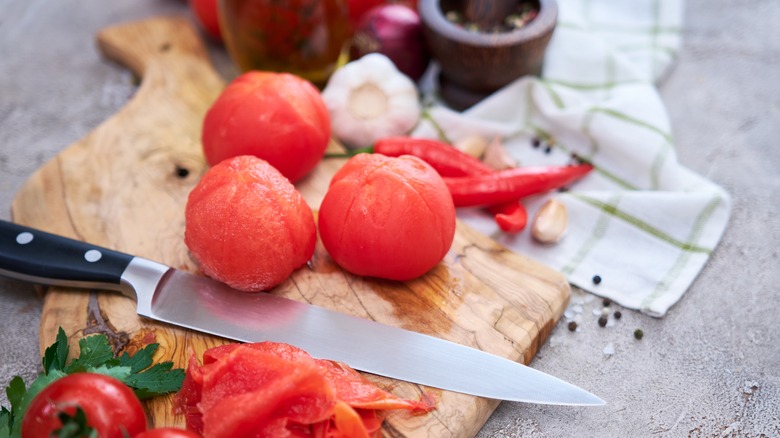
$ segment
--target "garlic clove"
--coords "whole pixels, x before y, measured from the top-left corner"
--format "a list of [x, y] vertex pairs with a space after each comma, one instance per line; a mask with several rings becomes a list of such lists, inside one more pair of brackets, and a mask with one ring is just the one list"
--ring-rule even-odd
[[541, 206], [537, 212], [532, 225], [531, 233], [534, 238], [541, 243], [550, 244], [558, 242], [564, 235], [568, 227], [568, 212], [565, 204], [555, 199], [550, 199]]
[[470, 135], [457, 140], [452, 144], [455, 148], [477, 159], [481, 159], [485, 152], [488, 146], [488, 142], [484, 137], [477, 135]]
[[499, 137], [494, 137], [486, 147], [482, 161], [494, 170], [502, 170], [517, 167], [517, 162], [510, 156]]

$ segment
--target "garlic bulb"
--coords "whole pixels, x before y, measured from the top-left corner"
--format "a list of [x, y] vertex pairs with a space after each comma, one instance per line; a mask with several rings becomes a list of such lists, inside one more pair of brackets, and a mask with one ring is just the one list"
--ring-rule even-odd
[[398, 70], [390, 59], [383, 54], [371, 53], [347, 64], [333, 73], [322, 93], [323, 98], [330, 112], [333, 135], [350, 148], [371, 146], [377, 139], [408, 134], [419, 120], [421, 112], [418, 91], [414, 82]]

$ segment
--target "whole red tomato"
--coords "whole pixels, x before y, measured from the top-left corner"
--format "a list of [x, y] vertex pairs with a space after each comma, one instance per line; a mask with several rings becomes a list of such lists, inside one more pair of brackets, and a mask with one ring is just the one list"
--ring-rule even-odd
[[321, 240], [326, 249], [336, 263], [353, 274], [395, 280], [408, 280], [423, 275], [441, 261], [451, 247], [456, 227], [456, 215], [451, 195], [439, 174], [429, 165], [420, 159], [409, 155], [393, 158], [377, 154], [359, 154], [349, 160], [334, 176], [321, 205], [318, 217]]
[[189, 6], [198, 23], [200, 24], [207, 34], [216, 40], [221, 42], [222, 39], [218, 17], [218, 0], [189, 0]]
[[213, 166], [225, 159], [243, 155], [253, 155], [268, 162], [294, 183], [310, 172], [322, 158], [330, 139], [331, 130], [329, 112], [317, 88], [309, 82], [293, 74], [258, 71], [250, 71], [233, 80], [223, 91], [206, 114], [202, 131], [202, 142], [207, 162]]
[[134, 436], [133, 438], [200, 438], [200, 435], [188, 430], [177, 428], [168, 427], [166, 428], [161, 428], [151, 429]]
[[88, 425], [94, 429], [100, 438], [122, 438], [128, 435], [133, 436], [146, 430], [147, 420], [141, 403], [130, 388], [116, 378], [96, 373], [76, 373], [61, 378], [51, 383], [34, 397], [23, 418], [21, 432], [23, 438], [51, 437], [52, 432], [61, 428], [62, 424], [58, 416], [62, 411], [73, 417], [77, 406], [83, 410], [86, 416]]

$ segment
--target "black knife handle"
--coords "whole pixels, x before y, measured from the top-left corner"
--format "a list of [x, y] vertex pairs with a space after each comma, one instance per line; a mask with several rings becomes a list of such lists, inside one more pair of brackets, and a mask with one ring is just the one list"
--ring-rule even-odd
[[133, 257], [126, 254], [6, 221], [0, 220], [0, 275], [37, 283], [60, 286], [124, 290], [120, 278]]

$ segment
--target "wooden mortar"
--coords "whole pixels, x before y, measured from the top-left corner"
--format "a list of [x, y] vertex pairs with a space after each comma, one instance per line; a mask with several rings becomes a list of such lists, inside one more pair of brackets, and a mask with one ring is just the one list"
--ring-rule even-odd
[[538, 15], [523, 27], [507, 32], [491, 33], [468, 30], [451, 22], [445, 15], [447, 11], [460, 11], [468, 18], [479, 19], [479, 23], [501, 21], [511, 6], [517, 4], [517, 0], [499, 0], [492, 2], [481, 0], [420, 0], [418, 6], [425, 39], [433, 57], [440, 66], [438, 81], [440, 94], [446, 103], [455, 110], [463, 110], [475, 104], [502, 87], [522, 76], [541, 74], [545, 50], [552, 36], [557, 21], [558, 9], [556, 0], [537, 0]]

